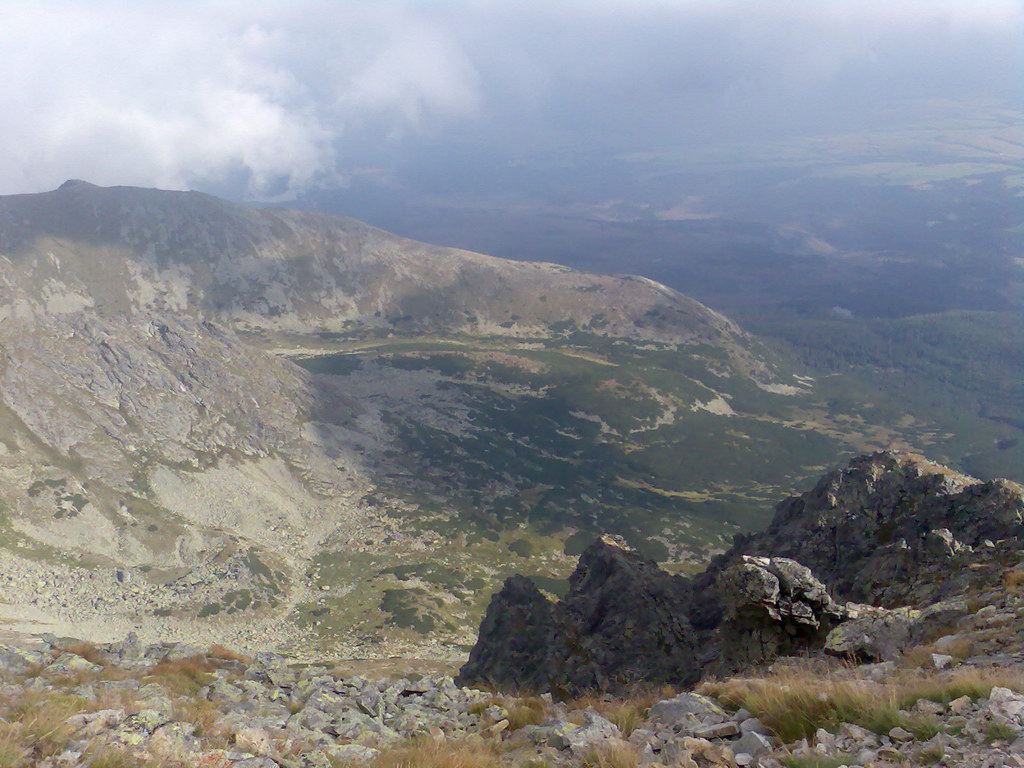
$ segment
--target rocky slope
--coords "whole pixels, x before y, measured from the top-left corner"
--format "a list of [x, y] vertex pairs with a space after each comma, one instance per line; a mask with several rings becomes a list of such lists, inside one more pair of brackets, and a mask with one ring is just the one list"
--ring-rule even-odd
[[247, 209], [203, 194], [120, 187], [105, 188], [70, 180], [54, 193], [8, 196], [0, 200], [0, 252], [4, 257], [3, 279], [7, 295], [2, 317], [66, 315], [88, 307], [103, 317], [150, 311], [182, 313], [252, 331], [310, 334], [368, 328], [538, 336], [554, 323], [588, 324], [600, 314], [603, 333], [653, 339], [720, 342], [739, 333], [730, 321], [690, 298], [646, 279], [588, 274], [551, 264], [515, 262], [404, 240], [351, 219], [296, 211]]
[[[267, 653], [248, 658], [221, 647], [205, 648], [180, 644], [143, 645], [134, 636], [102, 646], [45, 635], [0, 643], [0, 757], [8, 768], [185, 768], [336, 768], [340, 766], [510, 768], [614, 766], [618, 768], [815, 768], [844, 765], [870, 768], [937, 764], [960, 768], [992, 768], [1024, 765], [1024, 672], [992, 656], [926, 658], [925, 669], [914, 664], [831, 665], [793, 658], [778, 661], [765, 677], [724, 679], [694, 691], [640, 690], [625, 698], [590, 695], [579, 698], [504, 695], [455, 684], [449, 675], [417, 672], [360, 674], [327, 664], [301, 664]], [[997, 626], [1000, 618], [1024, 611], [1020, 595], [1005, 593], [971, 618], [975, 627]]]
[[913, 456], [879, 453], [854, 459], [846, 468], [825, 475], [813, 490], [778, 504], [774, 521], [764, 533], [737, 537], [732, 549], [713, 560], [706, 572], [688, 579], [667, 574], [613, 537], [602, 537], [582, 555], [566, 596], [554, 605], [523, 578], [510, 579], [490, 604], [478, 641], [459, 680], [511, 689], [557, 690], [622, 689], [640, 682], [690, 684], [707, 676], [754, 668], [780, 656], [819, 651], [861, 660], [888, 661], [908, 647], [934, 639], [968, 614], [968, 600], [998, 588], [1019, 560], [1024, 534], [1024, 490], [1008, 481], [978, 482]]

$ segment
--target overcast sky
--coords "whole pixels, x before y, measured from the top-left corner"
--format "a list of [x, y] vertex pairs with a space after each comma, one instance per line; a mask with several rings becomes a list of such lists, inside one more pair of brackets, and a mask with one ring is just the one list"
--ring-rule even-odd
[[1021, 99], [1023, 0], [494, 0], [348, 1], [123, 2], [6, 0], [0, 4], [0, 134], [0, 193], [42, 191], [69, 179], [173, 188], [234, 189], [256, 200], [343, 184], [353, 172], [458, 145], [514, 157], [560, 146], [599, 151], [835, 129], [871, 116], [887, 105], [933, 99]]

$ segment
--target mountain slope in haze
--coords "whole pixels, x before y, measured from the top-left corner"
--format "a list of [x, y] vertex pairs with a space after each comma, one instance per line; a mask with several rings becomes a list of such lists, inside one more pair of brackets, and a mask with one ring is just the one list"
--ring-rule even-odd
[[122, 187], [102, 188], [72, 180], [53, 193], [5, 197], [0, 208], [0, 251], [6, 256], [5, 279], [12, 294], [14, 315], [43, 308], [51, 315], [88, 307], [101, 316], [143, 311], [166, 311], [224, 322], [239, 330], [310, 333], [381, 329], [426, 332], [496, 333], [508, 336], [538, 334], [557, 321], [586, 325], [599, 315], [603, 333], [669, 341], [706, 341], [717, 344], [739, 331], [730, 321], [693, 300], [644, 278], [591, 275], [551, 264], [520, 263], [408, 241], [350, 219], [286, 210], [252, 210], [195, 192], [180, 193]]
[[135, 629], [147, 636], [229, 640], [236, 645], [388, 654], [432, 643], [469, 641], [492, 587], [527, 557], [539, 580], [558, 592], [577, 543], [596, 529], [618, 531], [643, 550], [686, 569], [726, 546], [733, 533], [759, 525], [767, 499], [798, 484], [841, 454], [882, 444], [928, 442], [912, 425], [881, 427], [856, 414], [827, 413], [812, 380], [797, 377], [728, 319], [681, 294], [643, 278], [592, 275], [549, 264], [519, 263], [408, 241], [349, 219], [282, 210], [252, 210], [199, 194], [68, 183], [52, 193], [0, 197], [0, 542], [11, 563], [0, 584], [0, 617], [100, 637]]

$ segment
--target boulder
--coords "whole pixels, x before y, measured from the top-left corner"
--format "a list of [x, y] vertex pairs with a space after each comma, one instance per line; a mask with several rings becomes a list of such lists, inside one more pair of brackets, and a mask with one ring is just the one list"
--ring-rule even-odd
[[771, 743], [767, 736], [755, 730], [749, 730], [744, 732], [741, 738], [730, 744], [730, 746], [735, 754], [748, 754], [755, 758], [771, 749]]
[[650, 708], [647, 718], [651, 723], [672, 727], [675, 731], [689, 734], [703, 727], [726, 722], [729, 718], [724, 709], [710, 698], [696, 693], [683, 693], [673, 698], [659, 701]]
[[567, 734], [564, 740], [564, 746], [551, 744], [560, 748], [568, 748], [574, 757], [578, 759], [583, 759], [596, 747], [612, 739], [621, 739], [621, 734], [617, 726], [595, 712], [584, 712], [584, 723]]
[[728, 666], [739, 667], [768, 662], [780, 655], [791, 655], [807, 649], [821, 647], [828, 633], [847, 618], [847, 610], [832, 599], [825, 587], [806, 567], [790, 559], [742, 556], [736, 564], [721, 574], [718, 585], [725, 607], [725, 621], [721, 628], [722, 654], [721, 663]]
[[910, 608], [888, 609], [852, 604], [848, 609], [855, 617], [832, 629], [825, 641], [824, 648], [827, 653], [861, 662], [894, 661], [912, 643], [914, 635], [913, 629], [921, 612]]

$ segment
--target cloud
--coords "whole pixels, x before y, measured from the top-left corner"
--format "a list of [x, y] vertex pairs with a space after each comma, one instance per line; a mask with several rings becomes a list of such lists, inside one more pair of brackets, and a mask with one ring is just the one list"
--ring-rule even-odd
[[632, 140], [639, 144], [702, 131], [716, 133], [793, 125], [892, 99], [1008, 95], [1019, 82], [1020, 51], [1014, 32], [1024, 19], [1021, 3], [1010, 0], [802, 1], [625, 0], [484, 2], [480, 0], [321, 2], [183, 0], [171, 3], [9, 1], [0, 5], [0, 41], [6, 77], [0, 78], [0, 193], [50, 189], [68, 177], [82, 177], [101, 184], [134, 184], [175, 188], [233, 186], [253, 197], [286, 196], [313, 186], [336, 184], [370, 158], [473, 141], [513, 152], [553, 138], [583, 148]]
[[439, 29], [400, 8], [356, 4], [340, 12], [298, 4], [238, 4], [215, 3], [60, 3], [45, 5], [12, 2], [0, 5], [0, 44], [7, 76], [0, 81], [0, 183], [3, 193], [48, 188], [71, 176], [106, 184], [142, 184], [175, 188], [241, 175], [252, 194], [265, 196], [299, 189], [334, 175], [347, 128], [385, 125], [388, 134], [427, 130], [436, 122], [467, 117], [478, 107], [472, 66]]

